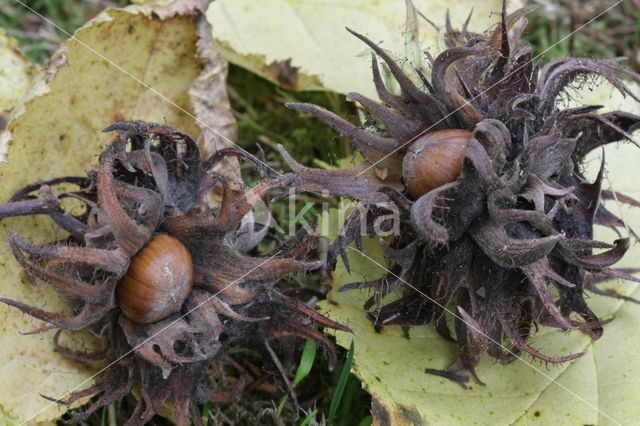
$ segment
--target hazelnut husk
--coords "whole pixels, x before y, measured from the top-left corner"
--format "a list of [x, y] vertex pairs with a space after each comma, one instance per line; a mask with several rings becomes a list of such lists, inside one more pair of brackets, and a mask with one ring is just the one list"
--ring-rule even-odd
[[[106, 362], [109, 366], [90, 388], [73, 393], [60, 404], [69, 404], [86, 396], [96, 396], [81, 411], [73, 413], [73, 421], [84, 421], [101, 407], [126, 397], [137, 383], [140, 396], [127, 424], [146, 424], [165, 403], [173, 405], [176, 424], [184, 426], [200, 419], [199, 404], [206, 401], [233, 402], [241, 396], [250, 379], [247, 373], [232, 369], [234, 353], [255, 351], [272, 362], [297, 408], [296, 395], [277, 351], [294, 350], [296, 338], [315, 340], [326, 352], [332, 367], [336, 357], [332, 342], [312, 326], [311, 322], [348, 332], [349, 328], [332, 321], [277, 289], [277, 284], [294, 273], [318, 269], [324, 262], [305, 260], [315, 238], [302, 231], [267, 256], [258, 256], [255, 248], [267, 232], [241, 225], [243, 219], [261, 199], [268, 204], [270, 199], [286, 192], [296, 179], [291, 174], [263, 180], [246, 192], [236, 193], [229, 188], [224, 177], [213, 170], [220, 160], [232, 155], [258, 161], [237, 149], [224, 149], [203, 160], [193, 139], [169, 126], [143, 122], [118, 122], [104, 130], [119, 134], [101, 153], [98, 168], [84, 177], [63, 177], [30, 185], [17, 191], [8, 203], [0, 206], [0, 217], [46, 214], [70, 235], [65, 240], [34, 246], [10, 231], [9, 242], [15, 256], [28, 274], [53, 286], [70, 305], [70, 315], [47, 311], [2, 297], [1, 301], [47, 323], [33, 332], [57, 328], [55, 348], [66, 357], [82, 362]], [[108, 341], [106, 352], [83, 353], [58, 344], [60, 331], [87, 329]], [[221, 186], [222, 205], [210, 206], [205, 199], [209, 190]], [[71, 197], [83, 203], [84, 209], [66, 212], [60, 200]], [[284, 339], [287, 343], [278, 348], [277, 342]]]
[[[629, 134], [640, 127], [640, 116], [622, 111], [599, 113], [597, 104], [562, 109], [558, 100], [577, 82], [596, 75], [610, 82], [618, 91], [640, 102], [639, 97], [628, 88], [621, 76], [639, 81], [640, 77], [612, 59], [560, 58], [538, 71], [531, 48], [519, 39], [526, 26], [522, 10], [507, 16], [503, 6], [501, 24], [486, 35], [446, 28], [447, 49], [430, 60], [430, 77], [420, 74], [421, 84], [416, 84], [386, 51], [366, 37], [349, 30], [372, 50], [373, 79], [381, 103], [356, 93], [348, 93], [347, 100], [357, 102], [368, 115], [368, 126], [361, 128], [320, 107], [301, 103], [286, 104], [291, 108], [313, 114], [344, 136], [363, 156], [364, 162], [347, 170], [322, 170], [301, 166], [280, 146], [281, 155], [302, 183], [297, 190], [323, 192], [359, 200], [362, 206], [348, 217], [329, 254], [328, 267], [333, 267], [341, 256], [348, 270], [347, 245], [377, 231], [400, 231], [384, 240], [390, 269], [383, 277], [364, 283], [346, 284], [341, 291], [363, 288], [375, 292], [363, 306], [375, 327], [433, 325], [444, 338], [457, 343], [460, 358], [446, 371], [426, 369], [464, 385], [484, 353], [506, 363], [525, 352], [546, 362], [558, 363], [574, 359], [583, 353], [551, 356], [538, 351], [529, 344], [539, 325], [584, 332], [596, 339], [603, 335], [603, 323], [588, 305], [585, 290], [621, 298], [617, 293], [599, 289], [598, 282], [613, 277], [636, 281], [627, 271], [613, 268], [629, 247], [630, 239], [622, 236], [611, 243], [593, 240], [594, 225], [625, 229], [625, 224], [602, 204], [604, 200], [613, 198], [636, 207], [640, 204], [625, 195], [603, 190], [604, 157], [596, 181], [588, 181], [582, 172], [586, 154], [609, 143], [633, 139]], [[386, 87], [376, 58], [381, 58], [401, 88], [397, 94]], [[449, 137], [457, 141], [429, 154], [429, 140]], [[391, 302], [384, 298], [399, 287]], [[398, 224], [391, 219], [398, 210]]]

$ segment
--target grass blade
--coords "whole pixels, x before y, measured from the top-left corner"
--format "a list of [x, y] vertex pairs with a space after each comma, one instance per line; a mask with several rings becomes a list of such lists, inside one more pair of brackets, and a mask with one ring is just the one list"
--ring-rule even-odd
[[314, 410], [306, 416], [304, 420], [300, 423], [300, 426], [307, 426], [311, 420], [315, 417], [318, 412], [318, 410]]
[[307, 340], [305, 344], [297, 370], [292, 385], [295, 386], [307, 376], [311, 370], [314, 363], [316, 353], [317, 345], [313, 340]]
[[351, 345], [344, 364], [341, 373], [330, 405], [329, 414], [327, 421], [327, 423], [331, 425], [339, 407], [346, 384], [351, 370], [351, 366], [353, 361], [354, 351], [354, 342], [352, 339]]
[[[315, 360], [317, 345], [314, 341], [307, 340], [305, 344], [297, 370], [292, 384], [294, 387], [306, 377], [307, 377], [310, 372]], [[288, 400], [288, 395], [285, 395], [280, 401], [276, 410], [278, 414], [281, 414]]]

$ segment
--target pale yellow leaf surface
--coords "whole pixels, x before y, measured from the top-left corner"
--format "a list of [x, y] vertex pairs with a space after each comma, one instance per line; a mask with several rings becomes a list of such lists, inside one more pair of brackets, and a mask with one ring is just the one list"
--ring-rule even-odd
[[[352, 249], [348, 249], [351, 267], [349, 275], [340, 261], [334, 276], [333, 290], [321, 305], [321, 311], [333, 319], [349, 325], [354, 331], [353, 335], [340, 332], [336, 333], [337, 343], [346, 348], [355, 339], [354, 373], [363, 381], [363, 387], [373, 396], [373, 415], [379, 425], [389, 421], [393, 424], [484, 425], [528, 425], [533, 424], [592, 425], [634, 424], [640, 416], [640, 357], [640, 336], [637, 332], [637, 325], [640, 321], [640, 305], [592, 294], [586, 301], [601, 318], [616, 318], [605, 327], [604, 337], [594, 342], [580, 332], [563, 333], [557, 330], [541, 328], [532, 339], [533, 345], [551, 356], [586, 351], [586, 355], [571, 362], [558, 365], [545, 365], [527, 355], [506, 366], [498, 364], [488, 357], [484, 357], [477, 370], [486, 387], [473, 382], [467, 390], [445, 379], [424, 373], [426, 368], [446, 369], [456, 360], [456, 347], [440, 338], [430, 326], [410, 328], [408, 340], [398, 327], [387, 327], [377, 334], [365, 316], [362, 306], [370, 294], [363, 290], [340, 293], [335, 290], [350, 282], [376, 279], [383, 274], [386, 263], [380, 244], [375, 240], [366, 240], [363, 252], [372, 259], [364, 257]], [[604, 186], [640, 199], [640, 150], [629, 142], [606, 146], [608, 178]], [[587, 104], [605, 104], [607, 110], [620, 108], [639, 115], [640, 106], [629, 98], [625, 99], [608, 85], [603, 85], [592, 92], [585, 90], [581, 92]], [[640, 209], [608, 203], [608, 207], [615, 214], [621, 214], [632, 228], [640, 230]], [[611, 281], [602, 286], [640, 299], [640, 290], [635, 283]], [[618, 267], [637, 267], [640, 262], [640, 247], [636, 241]], [[600, 150], [587, 158], [589, 176], [594, 177], [600, 164]], [[324, 217], [325, 228], [335, 235], [339, 222], [335, 213]], [[612, 233], [598, 228], [595, 237], [609, 242], [616, 238]], [[632, 86], [635, 92], [640, 93], [637, 86]]]
[[38, 67], [28, 61], [24, 55], [18, 50], [17, 41], [13, 38], [6, 35], [4, 30], [0, 28], [0, 112], [6, 110], [10, 110], [26, 90], [34, 74]]
[[[380, 43], [382, 47], [404, 57], [405, 0], [347, 0], [343, 1], [309, 0], [218, 0], [212, 2], [207, 12], [207, 19], [212, 23], [215, 45], [227, 60], [250, 70], [285, 87], [301, 90], [326, 90], [344, 93], [355, 91], [376, 98], [371, 78], [371, 55], [357, 55], [366, 51], [366, 45], [346, 31], [346, 26]], [[459, 29], [473, 7], [473, 17], [469, 28], [474, 31], [484, 31], [498, 21], [499, 15], [490, 13], [500, 11], [502, 2], [498, 0], [481, 1], [459, 0], [442, 1], [414, 0], [415, 7], [433, 22], [443, 23], [448, 8], [453, 26]], [[421, 38], [420, 43], [424, 48], [438, 46], [438, 32], [421, 17], [418, 21]], [[509, 1], [511, 11], [522, 5], [523, 1]]]
[[[113, 137], [100, 130], [118, 120], [145, 120], [168, 124], [194, 136], [201, 132], [192, 118], [188, 91], [191, 83], [200, 73], [202, 66], [196, 55], [196, 29], [193, 16], [177, 16], [163, 20], [150, 12], [139, 13], [135, 5], [122, 10], [107, 10], [75, 33], [75, 38], [66, 42], [54, 57], [47, 68], [33, 83], [28, 93], [16, 107], [8, 127], [12, 135], [7, 164], [0, 164], [0, 201], [5, 202], [15, 190], [35, 181], [68, 175], [82, 175], [96, 166], [99, 151]], [[66, 391], [88, 387], [91, 371], [58, 355], [53, 349], [51, 332], [28, 336], [19, 335], [42, 324], [0, 303], [0, 406], [12, 421], [45, 421], [58, 417], [67, 409], [42, 398], [39, 394], [63, 398]], [[7, 230], [13, 228], [25, 239], [37, 242], [51, 241], [64, 236], [50, 220], [40, 217], [4, 219], [0, 224], [0, 295], [54, 311], [64, 311], [63, 303], [45, 284], [29, 284], [6, 244]], [[79, 336], [73, 335], [73, 339], [82, 340]]]
[[10, 133], [3, 130], [9, 117], [9, 113], [20, 97], [24, 94], [28, 87], [30, 82], [39, 69], [37, 65], [30, 62], [19, 50], [15, 39], [6, 35], [4, 29], [0, 28], [0, 162], [5, 162], [10, 139]]

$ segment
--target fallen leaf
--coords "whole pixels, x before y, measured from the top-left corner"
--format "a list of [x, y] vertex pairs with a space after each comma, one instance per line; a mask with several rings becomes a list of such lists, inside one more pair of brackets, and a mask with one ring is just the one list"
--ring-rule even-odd
[[[108, 9], [76, 32], [74, 38], [64, 43], [45, 71], [34, 80], [28, 92], [15, 108], [8, 126], [12, 138], [8, 154], [9, 163], [0, 165], [0, 200], [6, 201], [16, 189], [35, 181], [73, 174], [80, 175], [95, 167], [98, 153], [111, 137], [100, 130], [118, 120], [145, 120], [168, 124], [196, 137], [201, 132], [194, 119], [188, 92], [192, 81], [198, 77], [203, 67], [196, 50], [197, 34], [193, 16], [164, 14], [164, 21], [149, 7], [130, 6], [124, 9]], [[69, 408], [45, 400], [39, 394], [58, 397], [73, 389], [81, 389], [92, 384], [90, 377], [94, 371], [66, 359], [54, 352], [51, 332], [28, 336], [18, 334], [38, 327], [41, 323], [4, 305], [0, 305], [0, 338], [4, 344], [0, 347], [0, 405], [12, 423], [43, 421], [57, 418]], [[0, 291], [1, 295], [51, 310], [64, 312], [65, 308], [57, 295], [45, 285], [33, 285], [28, 282], [6, 244], [6, 231], [12, 228], [25, 238], [39, 243], [65, 237], [48, 218], [36, 217], [4, 219], [0, 224], [0, 269], [2, 276]], [[90, 346], [89, 342], [76, 333], [69, 333], [68, 338]]]
[[[426, 368], [447, 369], [456, 359], [456, 346], [443, 340], [430, 326], [410, 328], [408, 339], [398, 327], [384, 327], [380, 333], [375, 332], [362, 307], [370, 294], [363, 290], [336, 292], [344, 284], [378, 278], [383, 274], [386, 263], [381, 246], [377, 240], [364, 240], [364, 256], [352, 249], [347, 249], [351, 268], [350, 275], [340, 261], [334, 275], [333, 288], [326, 301], [320, 303], [321, 311], [332, 319], [349, 325], [354, 331], [354, 335], [336, 332], [337, 343], [347, 349], [355, 338], [354, 371], [373, 398], [372, 411], [377, 424], [409, 425], [508, 424], [526, 425], [533, 424], [621, 424], [640, 417], [640, 383], [637, 378], [640, 367], [640, 338], [635, 330], [640, 320], [640, 305], [594, 294], [587, 301], [600, 318], [616, 318], [605, 327], [604, 336], [595, 343], [579, 331], [564, 333], [556, 329], [542, 328], [533, 336], [534, 346], [551, 355], [574, 353], [586, 350], [586, 355], [573, 361], [557, 365], [544, 365], [527, 355], [504, 367], [485, 356], [476, 370], [486, 387], [473, 382], [467, 391], [449, 380], [424, 373]], [[640, 176], [637, 172], [637, 165], [640, 161], [640, 149], [629, 142], [606, 146], [607, 181], [615, 190], [640, 199]], [[629, 97], [625, 99], [607, 83], [592, 90], [586, 88], [573, 95], [572, 105], [582, 102], [607, 105], [606, 110], [620, 109], [640, 115], [640, 105]], [[640, 210], [609, 203], [608, 208], [621, 215], [631, 228], [640, 230]], [[611, 281], [602, 287], [640, 299], [640, 289], [635, 283]], [[334, 237], [345, 211], [336, 210], [323, 218], [327, 226], [319, 226]], [[636, 267], [640, 261], [640, 248], [636, 241], [618, 267]], [[588, 175], [593, 179], [600, 163], [601, 151], [596, 151], [587, 158]], [[610, 231], [597, 227], [596, 238], [608, 241], [618, 238]], [[640, 86], [632, 85], [634, 92], [640, 94]]]
[[138, 0], [132, 2], [138, 5], [137, 9], [138, 11], [147, 15], [154, 15], [163, 20], [171, 17], [183, 15], [196, 15], [203, 11], [207, 4], [208, 0]]
[[26, 58], [19, 50], [15, 39], [6, 35], [4, 30], [0, 27], [0, 112], [10, 110], [16, 102], [25, 92], [33, 76], [38, 70], [38, 66], [30, 62]]
[[[405, 0], [352, 0], [340, 2], [309, 0], [218, 0], [212, 2], [207, 12], [207, 18], [212, 24], [216, 48], [230, 61], [287, 88], [298, 90], [327, 90], [342, 93], [354, 91], [375, 98], [376, 94], [371, 80], [370, 55], [356, 55], [367, 50], [365, 45], [347, 32], [345, 26], [383, 43], [383, 47], [393, 52], [404, 52], [405, 38], [401, 30], [405, 24]], [[480, 2], [467, 0], [451, 0], [447, 2], [435, 2], [427, 0], [414, 0], [415, 7], [434, 22], [443, 22], [448, 9], [454, 26], [460, 27], [472, 9], [474, 17], [470, 25], [471, 30], [484, 31], [499, 20], [499, 16], [491, 13], [501, 10], [501, 0], [493, 0]], [[420, 45], [427, 47], [438, 46], [439, 34], [425, 19], [419, 19]], [[522, 5], [523, 1], [510, 1], [509, 6], [512, 11]]]
[[5, 162], [10, 139], [10, 133], [4, 130], [9, 119], [10, 111], [18, 100], [26, 91], [32, 78], [40, 68], [36, 65], [27, 60], [27, 59], [18, 48], [17, 41], [13, 38], [6, 35], [4, 30], [0, 28], [0, 162]]
[[[200, 16], [197, 23], [199, 39], [197, 43], [198, 54], [204, 65], [202, 72], [192, 83], [189, 92], [192, 105], [198, 119], [197, 124], [201, 131], [202, 140], [200, 144], [203, 154], [212, 154], [217, 151], [235, 145], [238, 135], [238, 125], [231, 111], [226, 85], [226, 79], [228, 71], [228, 64], [213, 47], [210, 25], [204, 17]], [[239, 191], [244, 187], [238, 159], [234, 157], [224, 158], [216, 167], [215, 170], [225, 176], [230, 188]], [[220, 194], [212, 194], [213, 202], [219, 202]]]

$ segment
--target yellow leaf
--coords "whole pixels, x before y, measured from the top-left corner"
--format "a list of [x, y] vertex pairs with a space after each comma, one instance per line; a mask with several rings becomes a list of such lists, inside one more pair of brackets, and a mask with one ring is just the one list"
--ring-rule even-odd
[[[69, 175], [82, 175], [96, 166], [99, 151], [112, 137], [100, 130], [118, 120], [145, 120], [168, 124], [194, 136], [201, 133], [192, 116], [188, 91], [192, 82], [200, 73], [203, 64], [197, 58], [196, 46], [197, 36], [193, 16], [168, 16], [163, 20], [149, 8], [131, 7], [121, 10], [109, 9], [77, 31], [74, 38], [66, 42], [53, 58], [44, 72], [35, 79], [28, 93], [16, 107], [8, 127], [12, 137], [7, 164], [0, 165], [0, 200], [5, 203], [13, 192], [27, 184], [40, 180]], [[0, 404], [7, 415], [19, 423], [26, 421], [44, 421], [57, 418], [68, 408], [43, 399], [39, 394], [62, 398], [66, 391], [82, 389], [91, 385], [90, 376], [94, 371], [66, 359], [54, 352], [51, 332], [28, 336], [18, 334], [39, 327], [41, 323], [3, 304], [0, 308], [0, 338], [4, 344], [0, 346]], [[65, 237], [49, 219], [38, 217], [4, 219], [0, 224], [0, 295], [53, 311], [65, 312], [64, 304], [56, 294], [43, 284], [33, 285], [26, 281], [22, 270], [14, 259], [6, 242], [7, 229], [14, 229], [24, 238], [40, 243]], [[66, 339], [72, 338], [90, 346], [86, 339], [70, 332]]]
[[[336, 341], [346, 349], [355, 338], [354, 371], [373, 398], [373, 413], [376, 421], [383, 424], [386, 418], [393, 424], [434, 424], [443, 425], [476, 424], [516, 425], [547, 424], [621, 424], [640, 417], [640, 383], [637, 379], [640, 368], [640, 339], [636, 329], [640, 319], [640, 305], [594, 294], [586, 301], [600, 318], [616, 318], [605, 326], [604, 336], [596, 342], [578, 331], [564, 333], [556, 329], [542, 328], [533, 336], [533, 346], [550, 355], [574, 353], [586, 350], [586, 355], [573, 361], [558, 365], [544, 365], [527, 355], [504, 367], [485, 356], [476, 370], [486, 387], [473, 382], [467, 391], [449, 380], [424, 373], [426, 368], [447, 369], [456, 359], [456, 346], [445, 341], [429, 326], [410, 328], [408, 340], [398, 327], [384, 327], [380, 333], [375, 332], [362, 307], [370, 294], [363, 290], [354, 290], [341, 293], [336, 290], [344, 284], [378, 278], [384, 273], [387, 265], [380, 244], [375, 240], [364, 240], [364, 257], [352, 248], [347, 249], [350, 258], [351, 274], [339, 263], [334, 275], [333, 290], [326, 301], [320, 304], [322, 312], [332, 319], [349, 325], [354, 331], [353, 335], [337, 332]], [[640, 159], [640, 149], [628, 142], [606, 146], [608, 177], [605, 185], [640, 200], [640, 175], [637, 170]], [[573, 97], [573, 103], [604, 104], [607, 110], [620, 109], [640, 115], [640, 105], [629, 97], [625, 99], [607, 83], [591, 91], [585, 88]], [[608, 208], [615, 214], [620, 214], [631, 228], [640, 231], [640, 209], [608, 203]], [[608, 282], [601, 287], [640, 299], [640, 289], [634, 282]], [[617, 267], [637, 267], [640, 262], [640, 248], [637, 241]], [[587, 159], [588, 174], [593, 179], [599, 168], [601, 152], [596, 150]], [[609, 231], [597, 227], [596, 238], [611, 241], [617, 237]], [[323, 220], [335, 230], [337, 210]], [[634, 92], [640, 94], [639, 85], [629, 85]]]
[[0, 112], [10, 110], [26, 90], [33, 75], [37, 70], [37, 65], [30, 63], [22, 53], [18, 49], [16, 40], [6, 35], [4, 30], [0, 28]]
[[17, 47], [17, 41], [10, 37], [6, 36], [5, 31], [0, 28], [0, 162], [5, 162], [10, 140], [10, 133], [4, 131], [11, 110], [20, 97], [24, 94], [28, 87], [29, 83], [39, 68], [36, 64], [30, 63]]
[[[348, 27], [377, 41], [381, 41], [384, 48], [393, 52], [404, 52], [405, 0], [353, 0], [332, 2], [312, 0], [218, 0], [212, 2], [207, 12], [207, 18], [212, 24], [216, 46], [226, 59], [285, 87], [297, 90], [327, 90], [343, 93], [354, 91], [376, 99], [371, 77], [370, 55], [356, 55], [366, 50], [366, 46], [346, 31]], [[435, 2], [427, 0], [414, 0], [415, 7], [434, 22], [443, 22], [448, 9], [454, 27], [460, 27], [473, 7], [474, 18], [469, 25], [471, 30], [484, 31], [499, 19], [498, 15], [490, 13], [501, 10], [501, 0], [493, 0], [480, 2], [468, 0], [452, 0], [445, 2]], [[438, 46], [438, 32], [423, 19], [419, 17], [420, 46]], [[509, 1], [511, 11], [521, 5], [521, 1]]]

